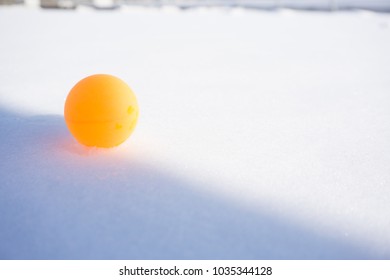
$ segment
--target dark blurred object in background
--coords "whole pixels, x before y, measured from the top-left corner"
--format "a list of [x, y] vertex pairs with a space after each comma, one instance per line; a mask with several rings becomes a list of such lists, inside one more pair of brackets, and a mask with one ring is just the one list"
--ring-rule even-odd
[[0, 0], [0, 5], [7, 5], [20, 4], [24, 4], [24, 0]]
[[40, 6], [41, 8], [58, 9], [56, 8], [63, 9], [75, 9], [77, 6], [76, 2], [72, 0], [40, 0]]
[[115, 9], [120, 7], [120, 3], [119, 0], [40, 0], [40, 7], [44, 8], [53, 9], [74, 9], [79, 5], [89, 6], [94, 8], [97, 9]]

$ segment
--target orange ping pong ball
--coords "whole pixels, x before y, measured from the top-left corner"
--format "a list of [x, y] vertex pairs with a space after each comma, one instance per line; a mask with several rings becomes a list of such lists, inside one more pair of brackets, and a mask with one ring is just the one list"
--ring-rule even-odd
[[127, 84], [119, 78], [105, 74], [97, 74], [85, 78], [78, 82], [70, 91], [65, 102], [64, 115], [66, 124], [69, 130], [78, 142], [87, 146], [106, 147], [113, 147], [122, 143], [130, 136], [134, 129], [138, 118], [139, 110], [136, 98], [133, 92]]

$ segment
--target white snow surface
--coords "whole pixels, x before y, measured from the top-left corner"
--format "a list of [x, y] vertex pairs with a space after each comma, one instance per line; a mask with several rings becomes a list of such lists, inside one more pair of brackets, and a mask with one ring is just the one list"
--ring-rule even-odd
[[[365, 12], [314, 13], [291, 11], [266, 12], [237, 9], [198, 9], [183, 11], [172, 8], [157, 9], [125, 8], [115, 11], [95, 11], [85, 8], [74, 11], [59, 11], [17, 7], [0, 7], [0, 259], [390, 259], [390, 15]], [[106, 73], [118, 76], [127, 82], [136, 93], [140, 107], [140, 118], [135, 131], [126, 143], [113, 149], [88, 148], [78, 144], [67, 130], [63, 117], [64, 100], [72, 86], [82, 78], [95, 73]]]

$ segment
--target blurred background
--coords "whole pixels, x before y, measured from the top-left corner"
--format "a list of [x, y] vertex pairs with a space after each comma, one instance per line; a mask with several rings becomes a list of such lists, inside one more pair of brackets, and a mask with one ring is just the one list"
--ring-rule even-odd
[[390, 0], [0, 0], [0, 5], [20, 5], [39, 6], [43, 8], [58, 9], [75, 9], [79, 6], [87, 6], [99, 9], [116, 9], [126, 5], [158, 7], [165, 6], [176, 6], [184, 9], [198, 7], [239, 7], [257, 9], [270, 10], [287, 8], [292, 9], [330, 11], [364, 9], [380, 12], [390, 12]]

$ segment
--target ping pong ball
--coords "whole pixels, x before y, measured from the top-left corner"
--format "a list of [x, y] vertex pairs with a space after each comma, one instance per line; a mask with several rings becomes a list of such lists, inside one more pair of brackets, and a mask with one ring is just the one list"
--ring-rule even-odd
[[128, 85], [119, 78], [105, 74], [97, 74], [85, 78], [78, 82], [70, 91], [65, 102], [64, 115], [66, 124], [69, 130], [76, 140], [80, 143], [87, 146], [106, 147], [113, 147], [122, 143], [130, 136], [134, 129], [138, 119], [139, 109], [135, 95]]

